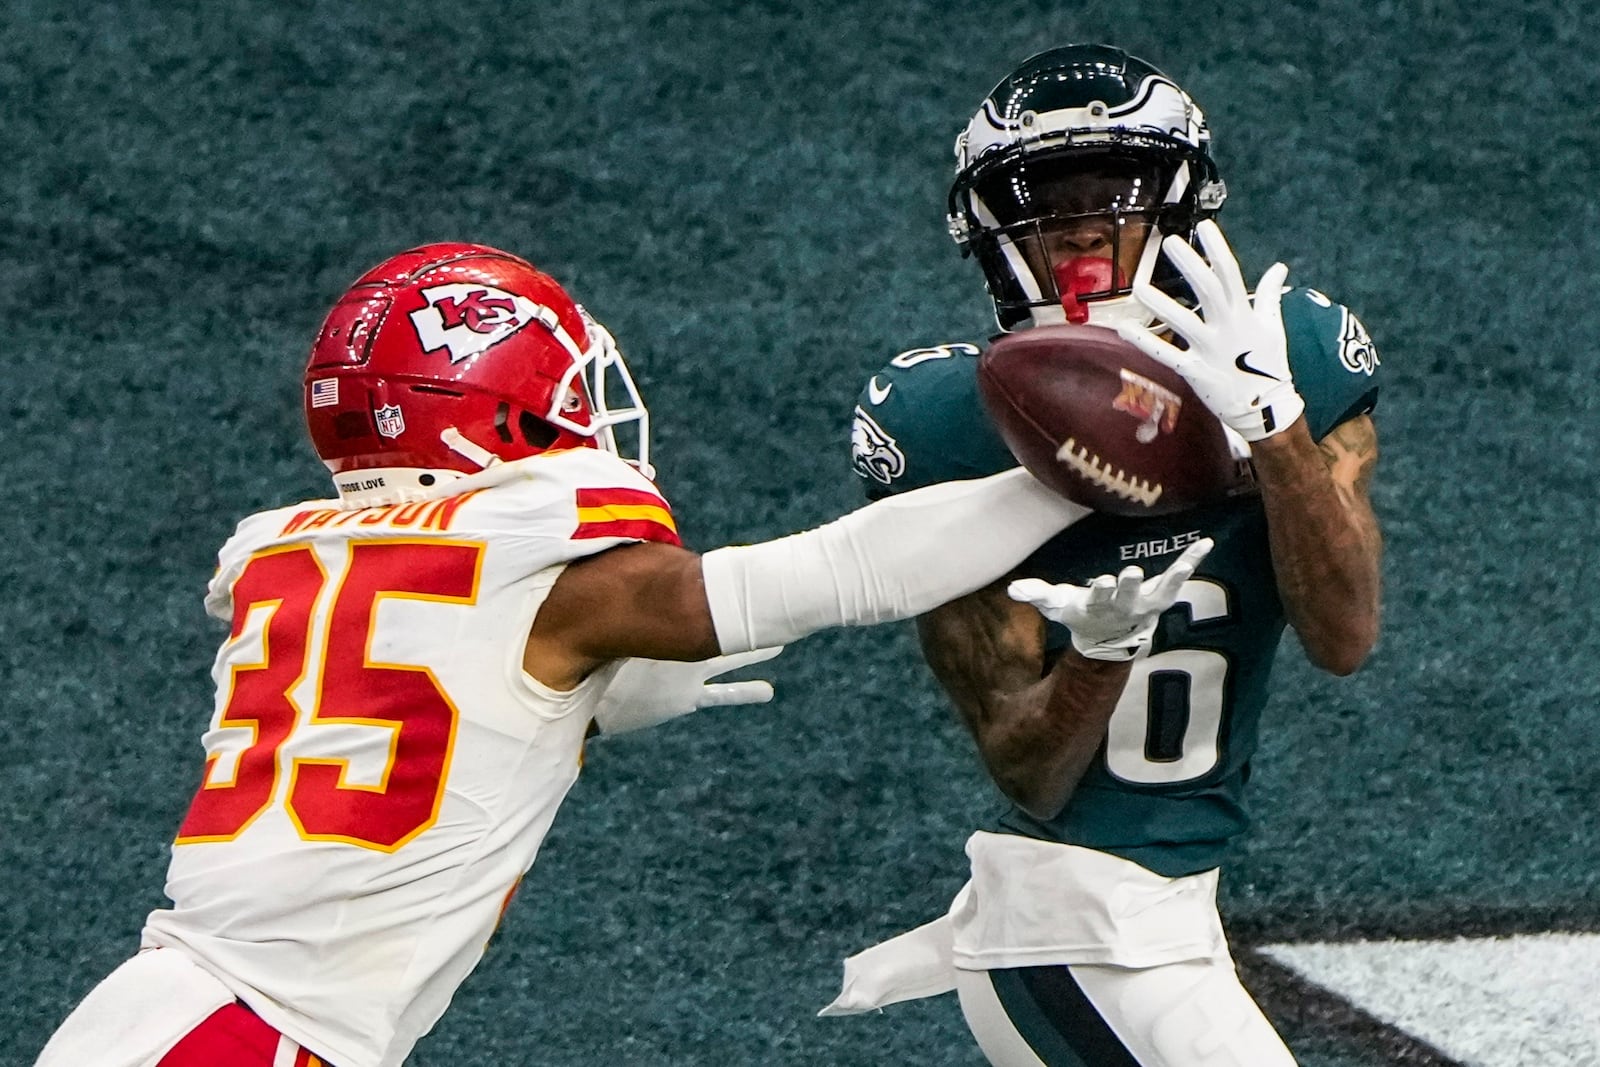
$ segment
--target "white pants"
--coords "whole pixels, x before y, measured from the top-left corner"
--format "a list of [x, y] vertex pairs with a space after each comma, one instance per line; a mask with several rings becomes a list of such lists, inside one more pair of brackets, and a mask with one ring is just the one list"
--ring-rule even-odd
[[1294, 1059], [1239, 980], [1216, 912], [1217, 871], [1169, 879], [1127, 860], [1086, 848], [980, 831], [967, 842], [972, 876], [946, 916], [849, 958], [840, 996], [821, 1013], [839, 1016], [877, 1009], [899, 1001], [957, 989], [964, 1014], [984, 1053], [996, 1067], [1054, 1067], [1087, 1063], [1092, 1067], [1293, 1067]]
[[152, 1067], [188, 1033], [218, 1009], [235, 1001], [234, 994], [183, 954], [170, 948], [144, 951], [121, 964], [83, 999], [56, 1031], [34, 1067]]
[[[981, 1050], [993, 1067], [1052, 1067], [1083, 1062], [1095, 1067], [1135, 1063], [1141, 1067], [1294, 1067], [1294, 1058], [1238, 979], [1230, 959], [1196, 960], [1138, 969], [1092, 964], [1063, 966], [1099, 1019], [1068, 1018], [1056, 1005], [1028, 1000], [1016, 971], [956, 971], [956, 985], [964, 1017]], [[1111, 1048], [1103, 1064], [1094, 1058], [1093, 1048]], [[1014, 1016], [996, 986], [1005, 987], [1013, 1008], [1022, 1007]]]

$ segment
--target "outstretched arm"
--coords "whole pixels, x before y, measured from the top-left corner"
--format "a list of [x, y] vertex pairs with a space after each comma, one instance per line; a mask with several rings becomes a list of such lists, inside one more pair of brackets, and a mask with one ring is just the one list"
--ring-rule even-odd
[[533, 623], [524, 659], [527, 672], [556, 689], [570, 689], [605, 661], [627, 657], [688, 661], [783, 644], [823, 628], [907, 619], [980, 587], [1010, 570], [1046, 540], [1087, 513], [1017, 469], [987, 478], [934, 485], [871, 504], [822, 527], [762, 544], [719, 549], [701, 557], [670, 544], [644, 543], [611, 549], [569, 565], [555, 582]]

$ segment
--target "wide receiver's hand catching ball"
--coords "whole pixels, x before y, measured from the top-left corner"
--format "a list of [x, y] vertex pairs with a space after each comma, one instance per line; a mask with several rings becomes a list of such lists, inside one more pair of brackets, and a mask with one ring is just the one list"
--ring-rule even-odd
[[1083, 325], [1055, 325], [1028, 329], [998, 338], [979, 359], [978, 382], [989, 417], [1015, 456], [1033, 475], [1068, 498], [1097, 511], [1126, 516], [1163, 515], [1218, 501], [1248, 486], [1247, 474], [1217, 417], [1197, 397], [1184, 378], [1106, 328]]

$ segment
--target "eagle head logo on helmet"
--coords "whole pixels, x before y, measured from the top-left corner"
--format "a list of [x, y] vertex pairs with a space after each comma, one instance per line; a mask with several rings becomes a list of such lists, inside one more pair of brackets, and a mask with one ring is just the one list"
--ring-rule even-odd
[[616, 430], [624, 428], [636, 455], [625, 456], [648, 475], [648, 414], [611, 335], [552, 278], [521, 258], [487, 246], [438, 242], [399, 253], [367, 272], [348, 289], [328, 314], [314, 343], [304, 376], [305, 411], [311, 440], [345, 500], [364, 504], [392, 502], [435, 493], [433, 487], [495, 465], [558, 449], [594, 446], [620, 453]]
[[1209, 154], [1210, 136], [1202, 111], [1184, 90], [1153, 65], [1111, 46], [1075, 43], [1033, 55], [992, 89], [955, 143], [956, 176], [948, 198], [948, 225], [963, 253], [975, 256], [984, 272], [1001, 330], [1063, 322], [1110, 326], [1126, 320], [1148, 325], [1152, 316], [1130, 296], [1134, 283], [1147, 281], [1182, 298], [1188, 295], [1180, 277], [1160, 253], [1161, 238], [1172, 233], [1191, 240], [1197, 222], [1216, 215], [1227, 194]]

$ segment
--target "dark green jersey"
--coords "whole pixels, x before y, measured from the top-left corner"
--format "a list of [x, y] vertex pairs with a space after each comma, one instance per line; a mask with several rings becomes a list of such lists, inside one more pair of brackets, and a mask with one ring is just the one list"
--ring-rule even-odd
[[[1161, 620], [1148, 655], [1139, 660], [1110, 723], [1107, 740], [1063, 813], [1044, 822], [1014, 808], [1001, 817], [1002, 830], [1090, 847], [1127, 857], [1167, 877], [1193, 873], [1219, 865], [1229, 840], [1249, 826], [1243, 794], [1276, 652], [1285, 623], [1271, 564], [1264, 513], [1258, 497], [1245, 497], [1203, 509], [1149, 519], [1093, 514], [1046, 544], [1020, 568], [1029, 576], [1081, 584], [1136, 562], [1151, 573], [1165, 567], [1188, 543], [1209, 536], [1217, 544]], [[984, 476], [1016, 465], [983, 413], [976, 385], [977, 346], [959, 343], [901, 353], [869, 381], [856, 410], [852, 459], [873, 498], [937, 482]], [[1378, 385], [1376, 352], [1356, 316], [1313, 290], [1293, 289], [1282, 297], [1290, 363], [1314, 439], [1374, 407]], [[1050, 626], [1050, 648], [1057, 652], [1069, 642], [1065, 628]]]

